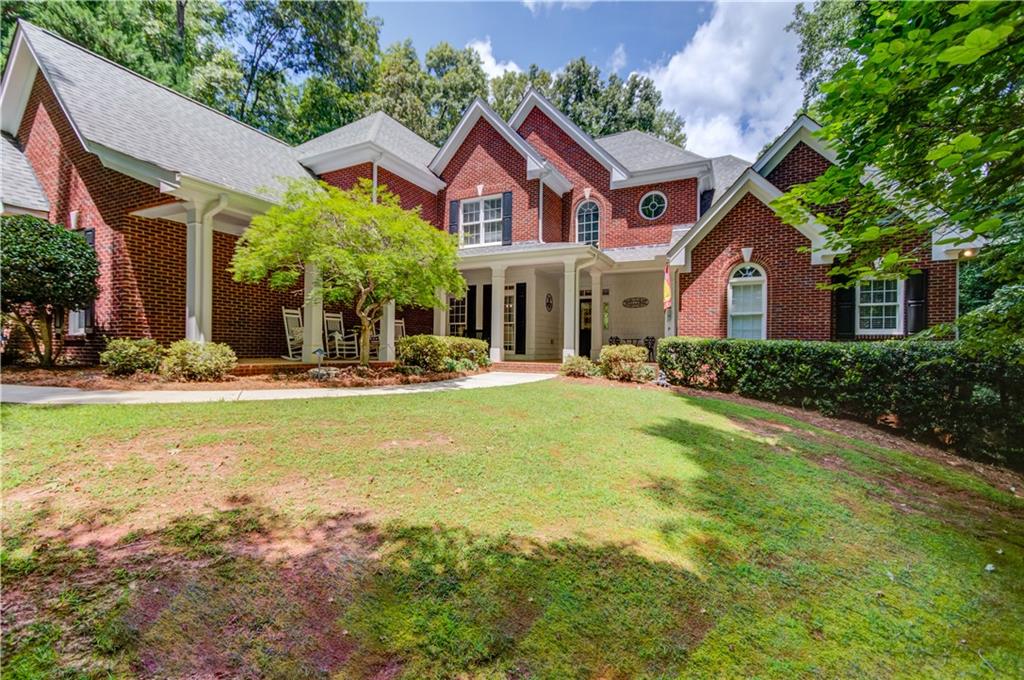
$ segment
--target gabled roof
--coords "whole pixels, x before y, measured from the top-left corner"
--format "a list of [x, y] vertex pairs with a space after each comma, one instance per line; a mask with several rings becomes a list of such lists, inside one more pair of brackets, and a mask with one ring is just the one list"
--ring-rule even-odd
[[527, 178], [532, 179], [543, 178], [546, 185], [561, 195], [572, 189], [571, 183], [533, 147], [522, 138], [481, 99], [477, 96], [466, 110], [455, 128], [431, 162], [429, 167], [431, 171], [438, 175], [442, 173], [477, 122], [482, 118], [527, 160]]
[[1, 212], [27, 212], [44, 216], [49, 212], [50, 204], [30, 164], [13, 138], [4, 134], [0, 143], [0, 206]]
[[[668, 251], [669, 262], [674, 266], [682, 266], [684, 271], [689, 271], [692, 251], [711, 230], [748, 194], [752, 194], [766, 206], [784, 193], [751, 168], [742, 173], [721, 199], [715, 202], [709, 211], [702, 215], [695, 225], [682, 236]], [[814, 222], [795, 227], [811, 241], [811, 264], [825, 264], [830, 262], [835, 253], [825, 249], [825, 229]]]
[[634, 130], [630, 130], [598, 138], [595, 142], [613, 156], [631, 173], [638, 173], [691, 163], [695, 161], [705, 160], [702, 156], [660, 139], [648, 133]]
[[296, 152], [302, 164], [317, 174], [370, 161], [375, 161], [406, 180], [436, 192], [446, 186], [428, 167], [437, 152], [437, 148], [383, 112], [377, 112], [316, 138], [296, 147]]
[[798, 143], [803, 142], [832, 163], [836, 163], [836, 154], [825, 141], [820, 138], [816, 134], [822, 126], [805, 114], [801, 114], [793, 122], [754, 163], [753, 170], [766, 177]]
[[535, 89], [531, 87], [527, 91], [523, 99], [509, 120], [511, 128], [518, 131], [534, 108], [540, 108], [545, 115], [554, 122], [578, 144], [610, 172], [613, 180], [627, 178], [629, 171], [618, 160], [589, 135], [580, 128], [560, 110]]
[[310, 177], [289, 145], [156, 83], [45, 30], [20, 20], [4, 76], [0, 107], [3, 130], [16, 134], [37, 67], [43, 74], [81, 142], [107, 166], [153, 184], [176, 183], [185, 177], [263, 200], [272, 200], [282, 188], [281, 180]]

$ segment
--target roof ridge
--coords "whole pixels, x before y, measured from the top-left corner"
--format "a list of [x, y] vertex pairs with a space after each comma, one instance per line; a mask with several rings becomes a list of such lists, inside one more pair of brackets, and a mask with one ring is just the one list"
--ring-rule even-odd
[[290, 149], [294, 149], [294, 146], [277, 137], [241, 121], [227, 114], [147, 77], [125, 66], [92, 51], [50, 30], [30, 22], [20, 17], [17, 24], [23, 24], [48, 35], [76, 49], [105, 62], [137, 78], [145, 81], [195, 105], [212, 112], [234, 123], [249, 129], [262, 135]]

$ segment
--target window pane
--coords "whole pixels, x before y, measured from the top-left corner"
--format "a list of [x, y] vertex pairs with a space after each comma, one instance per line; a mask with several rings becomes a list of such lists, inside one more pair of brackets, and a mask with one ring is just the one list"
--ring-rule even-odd
[[469, 245], [480, 244], [480, 226], [478, 222], [477, 224], [463, 224], [463, 243]]
[[515, 348], [515, 290], [514, 286], [506, 286], [504, 296], [503, 319], [504, 324], [503, 329], [503, 347], [505, 351], [514, 352]]
[[489, 243], [502, 242], [502, 223], [500, 220], [495, 222], [484, 222], [484, 242]]
[[475, 201], [473, 202], [464, 202], [462, 210], [463, 222], [478, 222], [480, 219], [480, 203]]
[[750, 315], [733, 315], [731, 318], [731, 324], [732, 332], [730, 337], [744, 339], [761, 339], [762, 321], [762, 314], [752, 314]]
[[484, 220], [500, 220], [502, 217], [502, 202], [500, 198], [486, 199], [484, 205]]
[[761, 313], [762, 309], [762, 295], [763, 287], [760, 283], [755, 285], [734, 285], [732, 301], [733, 303], [732, 312], [738, 314]]
[[598, 243], [599, 233], [599, 215], [600, 213], [598, 205], [591, 200], [580, 205], [577, 211], [577, 241], [581, 243], [591, 244], [592, 245]]

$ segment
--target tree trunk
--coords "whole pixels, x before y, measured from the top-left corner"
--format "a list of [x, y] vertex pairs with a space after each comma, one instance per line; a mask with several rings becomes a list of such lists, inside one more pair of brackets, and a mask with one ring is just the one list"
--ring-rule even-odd
[[370, 344], [373, 328], [373, 320], [360, 315], [361, 327], [361, 331], [359, 340], [360, 344], [360, 365], [366, 367], [369, 365], [370, 357]]
[[45, 313], [40, 316], [38, 321], [40, 328], [41, 341], [43, 346], [41, 355], [39, 357], [41, 366], [47, 368], [52, 367], [53, 363], [53, 337], [52, 332], [53, 326], [51, 322], [49, 313]]

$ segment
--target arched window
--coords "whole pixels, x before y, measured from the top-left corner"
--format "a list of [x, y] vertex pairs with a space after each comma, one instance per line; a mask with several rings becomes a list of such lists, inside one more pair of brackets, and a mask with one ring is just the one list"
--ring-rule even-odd
[[577, 242], [593, 245], [598, 244], [599, 232], [599, 224], [600, 210], [598, 204], [593, 201], [585, 201], [578, 206], [576, 217], [577, 227]]
[[639, 205], [639, 211], [642, 217], [648, 220], [652, 220], [660, 218], [665, 212], [667, 208], [667, 198], [661, 191], [650, 191], [641, 198]]
[[728, 286], [728, 338], [766, 339], [766, 277], [762, 268], [755, 264], [744, 263], [733, 269], [730, 275]]

